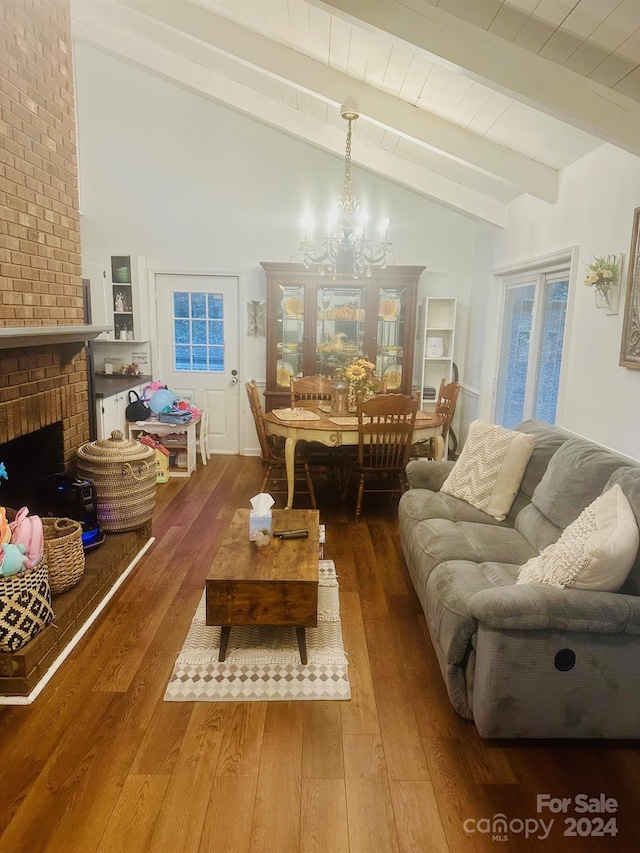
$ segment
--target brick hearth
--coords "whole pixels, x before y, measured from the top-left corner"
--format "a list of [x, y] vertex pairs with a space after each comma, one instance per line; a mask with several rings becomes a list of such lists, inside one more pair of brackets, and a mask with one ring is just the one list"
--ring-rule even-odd
[[[0, 330], [29, 328], [28, 346], [22, 346], [18, 337], [0, 340], [0, 462], [4, 444], [53, 424], [61, 423], [63, 459], [54, 461], [66, 472], [75, 467], [77, 448], [89, 438], [89, 406], [85, 356], [83, 351], [84, 313], [81, 265], [75, 118], [69, 0], [22, 0], [0, 4], [0, 251]], [[150, 535], [150, 524], [136, 532], [109, 537], [107, 543], [88, 555], [86, 576], [75, 588], [53, 600], [57, 620], [16, 655], [3, 655], [0, 664], [0, 692], [23, 695], [29, 692], [86, 618], [92, 612]], [[81, 340], [54, 345], [45, 334], [39, 347], [36, 333], [40, 327], [82, 327]], [[14, 460], [8, 477], [20, 478], [20, 464]]]

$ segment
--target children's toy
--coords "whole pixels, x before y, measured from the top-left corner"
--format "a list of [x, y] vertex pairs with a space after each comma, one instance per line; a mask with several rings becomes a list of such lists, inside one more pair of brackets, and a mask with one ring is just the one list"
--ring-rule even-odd
[[0, 575], [7, 577], [21, 572], [25, 567], [25, 548], [24, 544], [14, 545], [10, 543], [5, 543], [0, 548]]
[[23, 544], [25, 548], [26, 558], [25, 564], [27, 568], [31, 568], [42, 559], [44, 548], [44, 536], [42, 520], [38, 515], [29, 515], [28, 507], [22, 507], [17, 513], [14, 521], [10, 523], [11, 543], [15, 545]]
[[11, 530], [9, 526], [9, 522], [7, 521], [5, 509], [2, 507], [0, 507], [0, 544], [10, 542], [11, 538]]
[[166, 409], [170, 410], [175, 400], [175, 397], [173, 393], [167, 389], [160, 389], [155, 391], [149, 402], [150, 409], [153, 413], [158, 414]]

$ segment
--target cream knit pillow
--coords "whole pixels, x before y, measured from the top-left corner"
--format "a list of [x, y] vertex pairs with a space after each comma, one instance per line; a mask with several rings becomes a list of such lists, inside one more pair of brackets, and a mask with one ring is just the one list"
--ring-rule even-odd
[[517, 584], [543, 583], [562, 588], [566, 586], [579, 589], [615, 592], [622, 586], [636, 558], [640, 536], [633, 511], [620, 485], [616, 484], [587, 507], [576, 520], [565, 529], [557, 542], [544, 549], [539, 556], [530, 559], [519, 571]]
[[477, 420], [471, 423], [467, 440], [460, 456], [451, 472], [442, 486], [440, 491], [453, 495], [501, 521], [505, 519], [515, 498], [534, 447], [534, 436], [505, 428], [497, 425]]

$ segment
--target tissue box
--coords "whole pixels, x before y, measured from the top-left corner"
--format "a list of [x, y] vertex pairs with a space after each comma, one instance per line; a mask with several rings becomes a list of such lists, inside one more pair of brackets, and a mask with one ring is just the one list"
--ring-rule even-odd
[[271, 510], [266, 513], [257, 513], [253, 510], [251, 510], [249, 520], [249, 538], [256, 531], [262, 531], [267, 530], [270, 534], [272, 531], [272, 515]]

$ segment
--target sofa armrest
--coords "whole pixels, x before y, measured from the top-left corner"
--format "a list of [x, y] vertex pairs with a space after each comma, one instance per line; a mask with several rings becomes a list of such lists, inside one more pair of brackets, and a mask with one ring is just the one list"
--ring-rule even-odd
[[408, 463], [406, 467], [406, 475], [410, 489], [427, 489], [433, 491], [439, 491], [454, 466], [455, 462], [447, 460], [439, 461], [421, 459], [423, 460], [413, 460]]
[[560, 630], [591, 633], [617, 633], [640, 634], [640, 597], [625, 595], [618, 593], [587, 591], [568, 588], [562, 589], [544, 584], [515, 584], [478, 591], [470, 600], [470, 611], [478, 621], [495, 629], [514, 630]]

